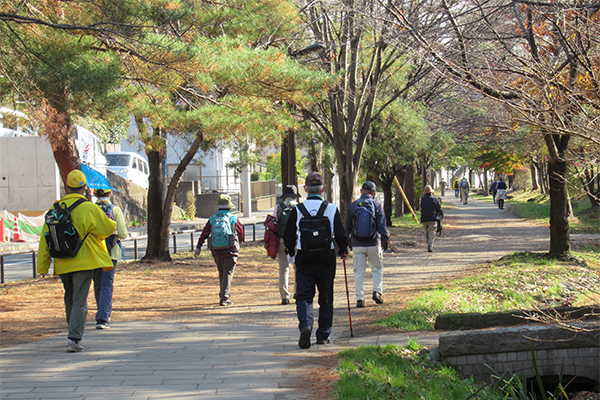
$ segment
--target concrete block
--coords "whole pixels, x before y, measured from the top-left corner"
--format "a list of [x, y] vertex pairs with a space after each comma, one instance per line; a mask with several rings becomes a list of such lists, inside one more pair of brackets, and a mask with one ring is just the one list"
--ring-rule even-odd
[[508, 352], [507, 355], [507, 360], [510, 361], [516, 361], [517, 359], [517, 352]]
[[497, 358], [498, 362], [503, 363], [507, 361], [507, 353], [498, 353]]

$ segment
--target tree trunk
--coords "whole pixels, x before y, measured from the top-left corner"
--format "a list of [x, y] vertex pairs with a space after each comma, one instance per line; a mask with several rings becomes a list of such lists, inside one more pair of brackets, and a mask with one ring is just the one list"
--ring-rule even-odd
[[281, 173], [282, 193], [286, 186], [290, 184], [288, 178], [289, 180], [288, 163], [288, 134], [283, 137], [281, 148], [281, 156], [280, 160], [281, 164]]
[[287, 141], [288, 148], [288, 177], [287, 184], [290, 185], [298, 186], [298, 180], [296, 168], [296, 149], [295, 130], [288, 130], [288, 143]]
[[[185, 171], [197, 152], [203, 140], [203, 136], [200, 131], [196, 136], [194, 141], [177, 167], [170, 181], [164, 197], [164, 202], [160, 209], [155, 212], [156, 216], [152, 220], [152, 227], [151, 225], [150, 210], [152, 183], [152, 179], [150, 179], [150, 185], [148, 193], [148, 246], [144, 260], [153, 260], [170, 261], [169, 241], [170, 237], [169, 231], [173, 208], [174, 201], [178, 186]], [[152, 164], [159, 164], [158, 168], [161, 182], [154, 183], [162, 187], [163, 166], [163, 157], [160, 152], [153, 151], [149, 151], [148, 154], [151, 177], [152, 177], [153, 168]], [[158, 201], [158, 197], [163, 201], [162, 192], [159, 196], [152, 197], [153, 209], [155, 205], [154, 202]], [[161, 216], [159, 224], [156, 219], [159, 214]], [[152, 248], [151, 245], [151, 237], [152, 239]]]
[[79, 154], [75, 144], [74, 133], [75, 127], [72, 121], [69, 113], [65, 110], [61, 110], [51, 105], [47, 104], [45, 108], [46, 116], [46, 125], [45, 134], [51, 146], [56, 163], [66, 191], [67, 176], [73, 169], [80, 169]]
[[534, 191], [539, 190], [538, 177], [537, 169], [535, 163], [530, 163], [530, 172], [532, 184], [532, 190]]
[[384, 197], [384, 212], [386, 216], [386, 226], [392, 226], [392, 219], [391, 221], [392, 215], [392, 181], [385, 180], [387, 181], [382, 181], [379, 182], [383, 189]]
[[168, 246], [169, 242], [168, 227], [165, 235], [163, 223], [164, 204], [163, 203], [163, 176], [164, 170], [163, 156], [161, 151], [153, 150], [147, 150], [149, 169], [148, 208], [148, 221], [147, 226], [148, 240], [146, 253], [142, 260], [164, 260], [169, 261], [171, 260]]
[[[416, 204], [416, 199], [415, 176], [415, 170], [414, 165], [408, 165], [407, 168], [404, 183], [403, 189], [409, 203], [415, 212], [418, 211], [418, 204]], [[405, 206], [404, 213], [410, 213], [409, 207]]]
[[568, 218], [567, 217], [568, 211], [566, 183], [566, 173], [567, 165], [566, 161], [562, 160], [554, 163], [548, 162], [550, 193], [550, 254], [555, 255], [567, 255], [570, 251], [570, 242]]

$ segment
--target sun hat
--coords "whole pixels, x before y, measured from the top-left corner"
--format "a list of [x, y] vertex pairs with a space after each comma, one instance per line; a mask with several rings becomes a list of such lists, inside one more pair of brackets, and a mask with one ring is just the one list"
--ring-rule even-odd
[[363, 190], [367, 190], [373, 192], [377, 191], [376, 190], [376, 186], [374, 182], [370, 181], [365, 181], [362, 187]]
[[111, 190], [109, 189], [96, 189], [95, 188], [94, 193], [97, 197], [102, 197], [106, 195], [107, 194], [111, 193]]
[[67, 186], [71, 188], [76, 189], [83, 187], [87, 182], [85, 175], [81, 170], [73, 170], [68, 174], [67, 179]]
[[280, 198], [282, 200], [286, 198], [291, 197], [298, 199], [300, 196], [297, 189], [295, 185], [287, 185], [283, 193]]
[[216, 205], [220, 208], [234, 208], [234, 204], [231, 201], [231, 200], [230, 196], [224, 194], [220, 194], [218, 199], [216, 203]]
[[307, 175], [307, 176], [305, 180], [305, 185], [308, 186], [321, 186], [325, 184], [324, 178], [322, 176], [319, 172], [312, 172]]
[[432, 186], [426, 185], [423, 189], [423, 194], [426, 194], [433, 193], [433, 191], [431, 187]]

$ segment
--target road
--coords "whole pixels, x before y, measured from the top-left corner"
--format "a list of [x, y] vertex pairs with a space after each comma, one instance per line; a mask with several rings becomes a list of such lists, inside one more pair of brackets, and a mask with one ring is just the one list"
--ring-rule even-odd
[[[0, 255], [4, 266], [4, 282], [9, 282], [32, 278], [34, 274], [33, 262], [35, 257], [37, 257], [37, 253], [32, 250], [27, 250], [20, 254]], [[172, 234], [169, 247], [172, 254], [193, 250], [192, 243], [195, 244], [200, 236], [200, 230], [190, 230]], [[147, 239], [143, 236], [138, 238], [128, 238], [122, 242], [125, 260], [130, 261], [141, 258], [146, 253]], [[244, 224], [244, 228], [246, 241], [262, 240], [264, 233], [264, 225], [257, 223], [255, 224]]]

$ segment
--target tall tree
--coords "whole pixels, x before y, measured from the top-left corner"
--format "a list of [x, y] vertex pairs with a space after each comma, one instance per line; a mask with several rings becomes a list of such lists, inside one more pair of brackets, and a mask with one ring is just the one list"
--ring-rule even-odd
[[[597, 113], [600, 108], [600, 83], [597, 68], [600, 58], [600, 47], [597, 41], [600, 26], [597, 22], [598, 5], [588, 1], [577, 1], [569, 3], [515, 1], [507, 3], [502, 1], [481, 2], [477, 0], [459, 1], [444, 0], [440, 2], [424, 1], [420, 3], [421, 17], [417, 18], [406, 14], [404, 7], [413, 7], [413, 3], [387, 3], [388, 9], [406, 37], [429, 62], [450, 79], [463, 83], [510, 108], [515, 122], [534, 126], [541, 134], [549, 154], [548, 163], [551, 203], [550, 228], [550, 254], [563, 257], [571, 252], [567, 214], [568, 196], [566, 182], [568, 159], [567, 152], [572, 135], [600, 145]], [[439, 27], [434, 36], [432, 26]]]

